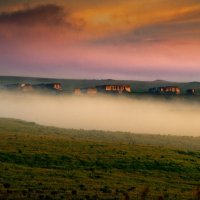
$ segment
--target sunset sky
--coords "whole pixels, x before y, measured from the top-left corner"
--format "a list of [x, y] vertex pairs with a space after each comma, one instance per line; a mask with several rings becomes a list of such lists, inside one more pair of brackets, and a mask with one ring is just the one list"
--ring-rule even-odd
[[150, 80], [161, 79], [179, 81], [200, 81], [200, 0], [0, 0], [0, 75], [34, 76], [45, 77], [95, 79], [107, 79]]

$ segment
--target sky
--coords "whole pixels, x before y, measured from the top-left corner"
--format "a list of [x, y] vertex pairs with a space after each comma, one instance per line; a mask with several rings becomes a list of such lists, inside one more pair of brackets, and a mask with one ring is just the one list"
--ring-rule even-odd
[[80, 0], [0, 0], [0, 75], [47, 77], [85, 79], [116, 79], [139, 80], [154, 80], [159, 79], [177, 81], [200, 81], [200, 0]]

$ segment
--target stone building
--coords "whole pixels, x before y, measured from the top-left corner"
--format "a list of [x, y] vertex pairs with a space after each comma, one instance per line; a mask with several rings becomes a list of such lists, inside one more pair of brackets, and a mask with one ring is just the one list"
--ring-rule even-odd
[[130, 93], [131, 91], [131, 86], [129, 85], [103, 85], [99, 86], [96, 86], [98, 92], [113, 93]]
[[149, 88], [149, 93], [156, 94], [177, 94], [175, 95], [181, 94], [181, 89], [179, 87], [175, 86], [164, 86], [166, 87], [161, 87]]

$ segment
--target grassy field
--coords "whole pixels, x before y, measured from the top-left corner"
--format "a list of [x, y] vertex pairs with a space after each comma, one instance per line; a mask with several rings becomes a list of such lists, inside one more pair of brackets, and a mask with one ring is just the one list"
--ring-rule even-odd
[[194, 200], [200, 199], [200, 138], [188, 137], [143, 135], [126, 133], [76, 130], [70, 130], [41, 126], [34, 123], [11, 119], [6, 119], [0, 118], [0, 199], [127, 199], [161, 199], [177, 199], [181, 200], [188, 199]]

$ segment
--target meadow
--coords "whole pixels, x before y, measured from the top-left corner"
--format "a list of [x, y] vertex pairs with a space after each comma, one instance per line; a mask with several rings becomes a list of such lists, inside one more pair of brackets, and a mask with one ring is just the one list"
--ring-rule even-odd
[[91, 131], [67, 129], [63, 129], [38, 125], [33, 122], [26, 122], [21, 120], [0, 118], [0, 199], [142, 199], [177, 199], [181, 200], [188, 199], [194, 200], [200, 199], [200, 137], [152, 135], [138, 134], [115, 132]]

